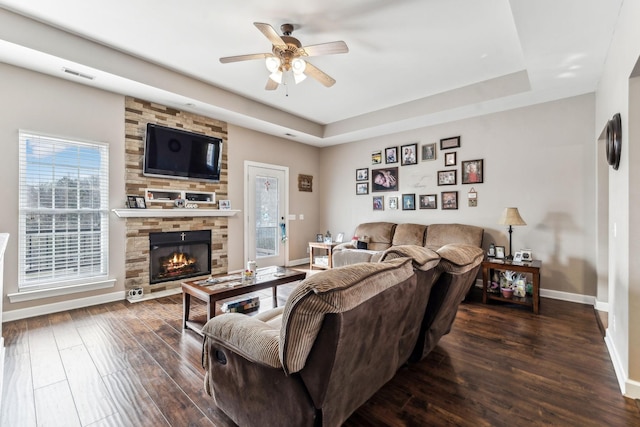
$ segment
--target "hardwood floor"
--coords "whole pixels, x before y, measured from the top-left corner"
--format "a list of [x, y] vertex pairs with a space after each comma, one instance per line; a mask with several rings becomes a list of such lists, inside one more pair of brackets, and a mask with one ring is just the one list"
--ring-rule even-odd
[[[535, 315], [523, 308], [481, 304], [475, 292], [461, 307], [452, 331], [424, 361], [404, 368], [345, 422], [346, 426], [438, 426], [442, 425], [481, 426], [555, 425], [560, 426], [640, 426], [640, 408], [637, 402], [622, 396], [592, 307], [543, 298], [540, 315]], [[202, 390], [201, 337], [181, 329], [182, 299], [178, 295], [133, 304], [123, 301], [8, 323], [4, 325], [6, 351], [1, 426], [226, 426], [233, 425]], [[261, 311], [271, 308], [270, 290], [261, 292]], [[204, 317], [204, 305], [196, 301], [193, 313]], [[287, 293], [284, 286], [279, 288], [279, 298]]]

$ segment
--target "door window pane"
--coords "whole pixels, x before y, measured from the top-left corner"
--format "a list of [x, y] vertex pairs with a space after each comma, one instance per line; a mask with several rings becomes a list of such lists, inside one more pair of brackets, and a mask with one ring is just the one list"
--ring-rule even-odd
[[260, 176], [256, 176], [255, 183], [255, 209], [256, 227], [255, 231], [256, 241], [256, 258], [259, 259], [264, 257], [277, 256], [279, 253], [279, 245], [278, 234], [279, 222], [278, 199], [278, 179], [274, 177]]

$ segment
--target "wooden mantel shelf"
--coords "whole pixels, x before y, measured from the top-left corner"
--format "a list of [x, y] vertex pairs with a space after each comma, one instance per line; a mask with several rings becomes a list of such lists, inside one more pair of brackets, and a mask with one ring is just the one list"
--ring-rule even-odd
[[121, 218], [147, 217], [152, 218], [156, 217], [165, 218], [196, 217], [227, 217], [234, 216], [241, 211], [239, 210], [230, 210], [208, 209], [199, 208], [193, 209], [184, 208], [178, 209], [134, 209], [125, 208], [121, 209], [114, 209], [111, 211]]

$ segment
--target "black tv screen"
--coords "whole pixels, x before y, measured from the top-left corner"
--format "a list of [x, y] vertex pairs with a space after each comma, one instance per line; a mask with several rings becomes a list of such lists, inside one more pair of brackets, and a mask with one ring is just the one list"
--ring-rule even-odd
[[160, 176], [181, 179], [186, 179], [190, 178], [211, 181], [219, 181], [222, 156], [222, 139], [148, 123], [146, 133], [143, 169], [143, 174], [150, 176]]

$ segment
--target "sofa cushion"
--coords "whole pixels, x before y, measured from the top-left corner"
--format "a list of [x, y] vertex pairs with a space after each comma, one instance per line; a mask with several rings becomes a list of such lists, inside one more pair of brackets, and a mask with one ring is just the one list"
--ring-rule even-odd
[[431, 249], [436, 250], [448, 244], [456, 243], [470, 245], [478, 247], [482, 247], [483, 232], [483, 228], [471, 225], [459, 224], [433, 224], [428, 226], [424, 246]]
[[484, 251], [480, 248], [476, 246], [461, 244], [447, 244], [435, 251], [443, 259], [437, 268], [452, 274], [461, 274], [471, 270], [478, 266], [484, 258]]
[[384, 251], [380, 258], [379, 262], [387, 261], [398, 258], [404, 258], [408, 257], [412, 259], [413, 267], [419, 270], [426, 271], [435, 267], [440, 262], [440, 255], [433, 250], [417, 245], [401, 245], [397, 246], [394, 246]]
[[395, 223], [383, 222], [373, 222], [371, 223], [365, 223], [358, 225], [355, 231], [355, 235], [359, 238], [368, 237], [369, 239], [367, 250], [380, 251], [390, 248], [396, 224]]
[[334, 268], [358, 263], [367, 262], [372, 262], [372, 255], [380, 253], [377, 251], [373, 251], [353, 249], [345, 249], [340, 251], [333, 253], [332, 258], [332, 265]]
[[392, 246], [407, 245], [414, 245], [423, 246], [425, 235], [428, 226], [420, 224], [414, 224], [408, 223], [406, 224], [398, 224], [396, 227], [393, 235]]
[[375, 295], [408, 279], [414, 274], [410, 259], [404, 258], [382, 263], [361, 263], [324, 271], [309, 277], [300, 283], [290, 295], [284, 309], [280, 334], [280, 359], [285, 372], [292, 373], [300, 371], [304, 366], [326, 314], [331, 313], [341, 313], [352, 309]]

